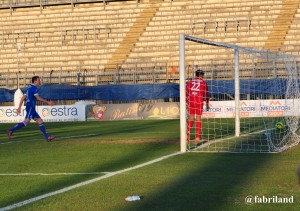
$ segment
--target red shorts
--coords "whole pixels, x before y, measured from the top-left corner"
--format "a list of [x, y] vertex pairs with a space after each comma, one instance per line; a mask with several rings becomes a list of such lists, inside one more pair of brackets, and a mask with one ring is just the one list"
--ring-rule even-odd
[[196, 115], [194, 114], [198, 115], [202, 115], [203, 109], [203, 103], [194, 103], [189, 105], [189, 109], [187, 110], [189, 110], [189, 114], [192, 115]]

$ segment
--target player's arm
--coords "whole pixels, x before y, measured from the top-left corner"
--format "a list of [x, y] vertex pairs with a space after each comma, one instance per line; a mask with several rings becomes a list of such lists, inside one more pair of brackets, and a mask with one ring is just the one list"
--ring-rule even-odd
[[207, 84], [205, 86], [205, 98], [206, 104], [209, 104], [209, 96]]
[[205, 81], [205, 87], [204, 91], [205, 99], [204, 99], [206, 103], [206, 107], [207, 111], [210, 109], [209, 104], [209, 96], [207, 83]]
[[38, 95], [35, 95], [35, 96], [37, 100], [47, 104], [50, 106], [53, 106], [54, 104], [54, 102], [52, 101], [48, 101], [42, 98]]
[[25, 93], [20, 100], [19, 105], [17, 109], [17, 114], [19, 114], [21, 112], [21, 108], [26, 98], [26, 97]]

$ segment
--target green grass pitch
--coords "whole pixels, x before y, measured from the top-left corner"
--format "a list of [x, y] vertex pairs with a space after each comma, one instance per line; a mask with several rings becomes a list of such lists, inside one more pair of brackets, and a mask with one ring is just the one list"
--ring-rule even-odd
[[[296, 171], [300, 163], [300, 147], [296, 146], [292, 149], [279, 154], [190, 153], [180, 154], [150, 165], [123, 173], [56, 195], [29, 204], [20, 208], [22, 210], [135, 210], [283, 210], [300, 210], [300, 197], [298, 181]], [[149, 121], [128, 121], [45, 123], [47, 129], [50, 134], [59, 137], [51, 143], [45, 142], [35, 122], [12, 135], [13, 139], [8, 141], [6, 137], [6, 130], [14, 124], [1, 124], [0, 135], [0, 208], [54, 191], [58, 190], [114, 172], [132, 167], [179, 151], [179, 120], [153, 120]], [[247, 205], [244, 200], [248, 195], [271, 197], [293, 197], [293, 204], [266, 203]], [[143, 196], [143, 200], [132, 202], [126, 202], [124, 198], [130, 195], [138, 195]]]

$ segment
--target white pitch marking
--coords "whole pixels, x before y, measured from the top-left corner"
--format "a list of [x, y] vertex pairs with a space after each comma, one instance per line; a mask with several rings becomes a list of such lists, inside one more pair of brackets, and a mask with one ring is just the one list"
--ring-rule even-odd
[[172, 154], [161, 157], [148, 162], [137, 165], [132, 167], [117, 171], [109, 173], [103, 176], [98, 177], [90, 180], [73, 185], [62, 189], [45, 194], [29, 199], [20, 202], [4, 207], [0, 208], [0, 211], [4, 211], [14, 209], [37, 201], [46, 198], [75, 189], [92, 183], [111, 177], [119, 174], [133, 170], [147, 166], [161, 161], [180, 154], [183, 154], [183, 152], [177, 152]]

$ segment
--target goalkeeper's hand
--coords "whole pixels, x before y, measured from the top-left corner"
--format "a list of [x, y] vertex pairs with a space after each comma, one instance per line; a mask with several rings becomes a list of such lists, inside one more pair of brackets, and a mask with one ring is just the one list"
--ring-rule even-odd
[[206, 105], [206, 111], [209, 111], [210, 107], [208, 102]]

